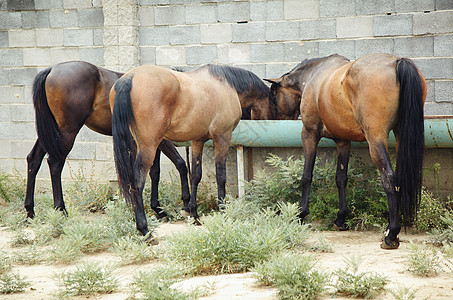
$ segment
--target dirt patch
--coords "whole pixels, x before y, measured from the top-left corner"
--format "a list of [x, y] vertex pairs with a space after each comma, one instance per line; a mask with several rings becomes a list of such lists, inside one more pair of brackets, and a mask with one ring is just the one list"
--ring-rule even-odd
[[[360, 267], [360, 271], [368, 271], [377, 272], [387, 276], [391, 281], [386, 287], [397, 290], [401, 284], [413, 290], [417, 289], [416, 299], [453, 299], [453, 272], [445, 271], [435, 277], [425, 278], [415, 276], [408, 272], [404, 262], [409, 252], [409, 241], [418, 242], [429, 239], [427, 235], [400, 234], [401, 244], [398, 250], [380, 250], [380, 237], [378, 232], [365, 232], [345, 231], [343, 232], [321, 232], [314, 234], [308, 243], [317, 243], [319, 237], [323, 237], [325, 241], [332, 245], [334, 253], [315, 253], [318, 260], [318, 268], [327, 271], [332, 271], [344, 266], [344, 258], [353, 255], [361, 256], [364, 260]], [[277, 299], [277, 293], [276, 289], [258, 286], [250, 273], [215, 276], [201, 276], [188, 279], [178, 283], [179, 287], [186, 290], [199, 286], [208, 286], [213, 289], [213, 293], [200, 299]], [[32, 266], [21, 266], [15, 265], [12, 270], [26, 276], [31, 285], [24, 293], [9, 295], [0, 295], [1, 299], [50, 299], [58, 288], [54, 275], [68, 269], [73, 268], [77, 265], [65, 266], [40, 264]], [[140, 270], [147, 270], [154, 267], [156, 263], [152, 263], [119, 267], [114, 274], [120, 279], [121, 287], [117, 292], [107, 295], [95, 296], [90, 299], [127, 299], [129, 295], [128, 285], [132, 280], [133, 274]], [[165, 237], [176, 231], [186, 230], [187, 226], [185, 223], [166, 223], [159, 226], [156, 234], [159, 240], [165, 241]], [[13, 234], [4, 228], [0, 228], [0, 249], [9, 252], [17, 251], [19, 248], [11, 248], [10, 243]], [[87, 261], [98, 261], [104, 263], [116, 262], [120, 260], [112, 254], [106, 252], [98, 254], [85, 256], [80, 262]], [[379, 299], [390, 299], [394, 298], [388, 293], [383, 293]], [[330, 299], [328, 295], [321, 299]], [[86, 299], [86, 297], [79, 297], [79, 299]]]

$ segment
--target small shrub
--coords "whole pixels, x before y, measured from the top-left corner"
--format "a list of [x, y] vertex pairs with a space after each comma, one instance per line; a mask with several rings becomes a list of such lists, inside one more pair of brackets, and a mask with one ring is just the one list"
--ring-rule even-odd
[[5, 203], [21, 201], [25, 198], [25, 191], [26, 187], [25, 183], [25, 179], [21, 177], [17, 170], [17, 176], [13, 176], [9, 174], [7, 174], [0, 170], [0, 198], [4, 199]]
[[14, 247], [20, 247], [26, 245], [30, 245], [34, 243], [34, 238], [32, 234], [33, 233], [28, 230], [22, 230], [24, 229], [16, 231], [13, 237], [11, 244]]
[[72, 271], [65, 271], [55, 277], [58, 281], [58, 285], [62, 288], [61, 295], [69, 296], [84, 295], [105, 294], [113, 292], [118, 286], [118, 280], [113, 275], [114, 267], [103, 267], [96, 263], [86, 263], [80, 266], [76, 266], [76, 269]]
[[63, 240], [58, 242], [47, 250], [46, 255], [47, 253], [47, 262], [51, 263], [60, 264], [71, 264], [77, 261], [83, 254], [80, 249], [80, 245], [76, 244], [69, 240]]
[[6, 252], [0, 250], [0, 274], [3, 274], [10, 270], [12, 266], [12, 261], [11, 259]]
[[69, 160], [68, 165], [72, 181], [73, 182], [66, 187], [65, 198], [67, 203], [80, 209], [92, 212], [101, 211], [105, 210], [106, 203], [113, 198], [108, 184], [100, 184], [94, 179], [95, 173], [94, 158], [91, 162], [91, 170], [88, 177], [80, 167], [75, 173], [71, 168]]
[[336, 278], [334, 285], [337, 294], [338, 293], [355, 297], [361, 297], [366, 299], [375, 297], [384, 290], [385, 285], [389, 282], [386, 277], [374, 272], [359, 272], [359, 266], [362, 261], [363, 260], [358, 257], [353, 256], [345, 259], [346, 267], [341, 269], [336, 270], [333, 274]]
[[333, 246], [328, 241], [327, 242], [323, 236], [318, 236], [318, 242], [311, 246], [310, 245], [310, 250], [312, 251], [324, 253], [333, 253]]
[[12, 258], [15, 263], [25, 265], [32, 265], [36, 264], [45, 260], [44, 253], [45, 252], [41, 251], [37, 244], [32, 244], [32, 245], [26, 248], [19, 251], [14, 252], [13, 254], [13, 258]]
[[450, 200], [445, 203], [436, 198], [429, 192], [425, 189], [423, 189], [421, 198], [420, 205], [414, 225], [416, 229], [422, 232], [433, 231], [441, 231], [449, 227], [448, 220], [445, 220], [445, 216], [449, 215], [449, 211], [446, 206], [453, 202]]
[[415, 295], [418, 290], [411, 290], [410, 288], [403, 286], [398, 286], [400, 287], [396, 290], [387, 289], [387, 291], [389, 291], [396, 300], [411, 300], [415, 299]]
[[137, 264], [146, 262], [156, 258], [156, 254], [154, 253], [152, 248], [147, 243], [139, 242], [136, 238], [128, 237], [123, 237], [116, 240], [113, 244], [114, 251], [121, 259], [121, 264], [125, 265], [130, 264]]
[[49, 207], [43, 211], [31, 221], [30, 227], [33, 229], [36, 237], [36, 242], [41, 245], [48, 244], [52, 240], [59, 237], [64, 233], [63, 227], [65, 223], [67, 223], [70, 218], [65, 217], [61, 211]]
[[133, 277], [133, 281], [131, 284], [131, 289], [134, 299], [143, 299], [162, 300], [171, 299], [176, 300], [189, 299], [189, 295], [171, 287], [180, 280], [179, 278], [185, 274], [184, 270], [173, 264], [169, 264], [167, 265], [158, 267], [147, 272], [141, 271]]
[[445, 225], [445, 228], [434, 230], [433, 229], [434, 238], [435, 236], [435, 241], [440, 244], [444, 244], [448, 245], [453, 243], [453, 213], [452, 211], [448, 211], [444, 216], [440, 216], [440, 218]]
[[406, 260], [406, 264], [410, 272], [418, 276], [424, 277], [435, 276], [442, 270], [442, 265], [441, 263], [442, 259], [437, 252], [433, 247], [429, 247], [425, 245], [419, 245], [412, 243], [410, 245], [410, 252]]
[[[185, 232], [173, 234], [169, 239], [164, 255], [170, 261], [175, 261], [186, 265], [193, 270], [194, 274], [212, 274], [242, 272], [250, 269], [255, 263], [268, 259], [271, 255], [284, 249], [289, 249], [302, 245], [308, 234], [307, 226], [300, 225], [297, 218], [298, 210], [297, 205], [289, 204], [280, 204], [280, 215], [269, 209], [257, 214], [250, 214], [244, 210], [242, 214], [248, 218], [235, 219], [230, 216], [231, 210], [229, 206], [235, 201], [245, 201], [238, 198], [227, 203], [223, 212], [205, 217], [203, 221], [204, 225], [201, 230], [194, 227]], [[236, 211], [233, 215], [238, 215]]]
[[7, 273], [3, 274], [0, 274], [0, 293], [3, 294], [10, 294], [22, 292], [31, 284], [29, 282], [25, 281], [25, 278], [21, 277], [19, 274], [15, 273]]
[[263, 285], [274, 285], [278, 288], [281, 299], [315, 299], [326, 290], [328, 276], [314, 269], [316, 263], [312, 256], [305, 256], [286, 253], [279, 253], [272, 256], [270, 259], [256, 265], [253, 270], [257, 273], [255, 276]]

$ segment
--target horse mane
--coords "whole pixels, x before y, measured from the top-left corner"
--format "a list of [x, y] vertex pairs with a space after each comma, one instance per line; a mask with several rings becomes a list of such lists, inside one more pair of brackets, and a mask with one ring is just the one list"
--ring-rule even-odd
[[250, 71], [243, 69], [235, 67], [223, 65], [208, 64], [207, 67], [211, 75], [221, 80], [226, 80], [230, 86], [236, 89], [237, 93], [240, 94], [249, 93], [252, 88], [254, 92], [264, 97], [268, 97], [269, 93], [269, 88], [257, 75]]
[[281, 76], [283, 77], [299, 69], [301, 69], [313, 63], [333, 57], [337, 57], [345, 60], [350, 61], [349, 59], [341, 55], [337, 54], [333, 54], [328, 56], [315, 58], [307, 59], [303, 60], [302, 62], [298, 64], [290, 71], [283, 75]]

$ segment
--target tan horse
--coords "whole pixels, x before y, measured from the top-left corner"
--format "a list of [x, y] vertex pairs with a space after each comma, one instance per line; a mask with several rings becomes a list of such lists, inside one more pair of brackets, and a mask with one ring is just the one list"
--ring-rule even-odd
[[[277, 98], [280, 110], [291, 105], [281, 105], [300, 101], [300, 111], [303, 124], [302, 138], [305, 161], [302, 182], [302, 196], [300, 207], [302, 220], [308, 213], [309, 194], [316, 154], [317, 145], [322, 136], [336, 141], [338, 155], [336, 181], [339, 192], [339, 210], [335, 224], [339, 229], [346, 229], [345, 221], [348, 211], [345, 196], [345, 189], [347, 182], [347, 170], [351, 145], [351, 141], [368, 141], [371, 158], [381, 174], [382, 184], [387, 195], [389, 207], [389, 225], [381, 248], [394, 249], [399, 247], [398, 234], [401, 228], [397, 210], [401, 209], [406, 225], [411, 222], [417, 207], [421, 190], [424, 135], [423, 107], [427, 91], [427, 86], [423, 76], [411, 60], [386, 54], [371, 54], [351, 62], [344, 57], [337, 55], [303, 61], [290, 72], [277, 79], [267, 80], [272, 82], [271, 90]], [[388, 135], [392, 129], [395, 133], [397, 144], [396, 172], [393, 171], [387, 148]], [[278, 114], [291, 115], [295, 111], [285, 111]]]
[[183, 205], [189, 210], [192, 217], [198, 218], [196, 201], [197, 189], [202, 173], [202, 155], [203, 143], [212, 138], [215, 151], [215, 161], [219, 203], [225, 198], [226, 159], [233, 130], [241, 118], [241, 106], [236, 89], [228, 80], [213, 75], [207, 67], [183, 73], [156, 66], [146, 65], [133, 69], [121, 77], [110, 91], [110, 103], [112, 111], [114, 151], [116, 167], [123, 193], [127, 201], [131, 203], [135, 212], [137, 229], [144, 235], [149, 232], [143, 206], [142, 195], [146, 174], [152, 165], [158, 144], [165, 138], [177, 142], [192, 141], [192, 173], [190, 202]]

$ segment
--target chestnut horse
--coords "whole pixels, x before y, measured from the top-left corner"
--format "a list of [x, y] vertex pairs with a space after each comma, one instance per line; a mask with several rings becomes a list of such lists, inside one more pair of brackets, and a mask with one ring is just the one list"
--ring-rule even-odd
[[[197, 188], [202, 176], [202, 152], [204, 143], [211, 138], [214, 144], [216, 173], [219, 204], [223, 202], [225, 195], [226, 171], [226, 159], [230, 143], [232, 132], [241, 118], [241, 107], [252, 107], [252, 118], [273, 118], [275, 107], [269, 97], [269, 88], [251, 72], [242, 69], [225, 66], [206, 65], [193, 71], [183, 73], [156, 66], [146, 65], [131, 70], [120, 78], [115, 84], [110, 93], [110, 101], [113, 117], [113, 135], [115, 162], [119, 179], [125, 198], [133, 207], [136, 217], [136, 227], [145, 236], [148, 232], [147, 221], [144, 213], [142, 196], [145, 174], [152, 166], [157, 146], [163, 138], [178, 142], [191, 141], [192, 151], [192, 169], [190, 202], [184, 202], [184, 208], [193, 218], [198, 219], [197, 206]], [[254, 109], [258, 101], [268, 106], [266, 110]]]
[[[399, 245], [398, 235], [401, 229], [398, 212], [400, 208], [406, 225], [412, 221], [420, 199], [422, 179], [422, 165], [424, 142], [424, 123], [423, 108], [427, 90], [427, 86], [424, 77], [411, 60], [387, 54], [371, 54], [350, 62], [347, 58], [337, 55], [303, 61], [291, 71], [276, 79], [270, 79], [272, 91], [277, 98], [279, 109], [294, 106], [293, 103], [300, 101], [300, 109], [303, 126], [301, 135], [305, 160], [302, 182], [302, 196], [300, 204], [300, 216], [302, 220], [309, 212], [308, 205], [317, 145], [322, 136], [336, 141], [338, 155], [336, 181], [339, 193], [339, 210], [335, 224], [340, 229], [346, 229], [345, 221], [348, 211], [345, 196], [345, 189], [347, 182], [347, 170], [352, 141], [367, 141], [372, 160], [380, 172], [382, 184], [388, 198], [389, 212], [389, 224], [381, 247], [385, 249], [396, 249]], [[387, 148], [388, 137], [391, 130], [395, 133], [397, 145], [396, 171], [393, 171]], [[287, 111], [283, 115], [290, 115], [295, 112]]]
[[[124, 74], [97, 67], [89, 63], [81, 61], [72, 61], [55, 65], [40, 72], [35, 78], [33, 86], [33, 99], [36, 116], [36, 125], [38, 137], [31, 151], [27, 157], [28, 165], [27, 190], [24, 204], [28, 217], [34, 218], [34, 195], [35, 179], [43, 158], [47, 152], [53, 191], [54, 207], [66, 213], [61, 184], [61, 174], [66, 158], [73, 146], [76, 136], [83, 125], [99, 133], [106, 135], [112, 135], [112, 117], [108, 99], [109, 92], [115, 81]], [[159, 167], [160, 149], [174, 163], [180, 174], [183, 200], [190, 198], [186, 165], [173, 144], [164, 139], [159, 146], [156, 157], [156, 162], [150, 172], [152, 183], [151, 206], [156, 212], [159, 219], [167, 215], [159, 208], [158, 197]]]

